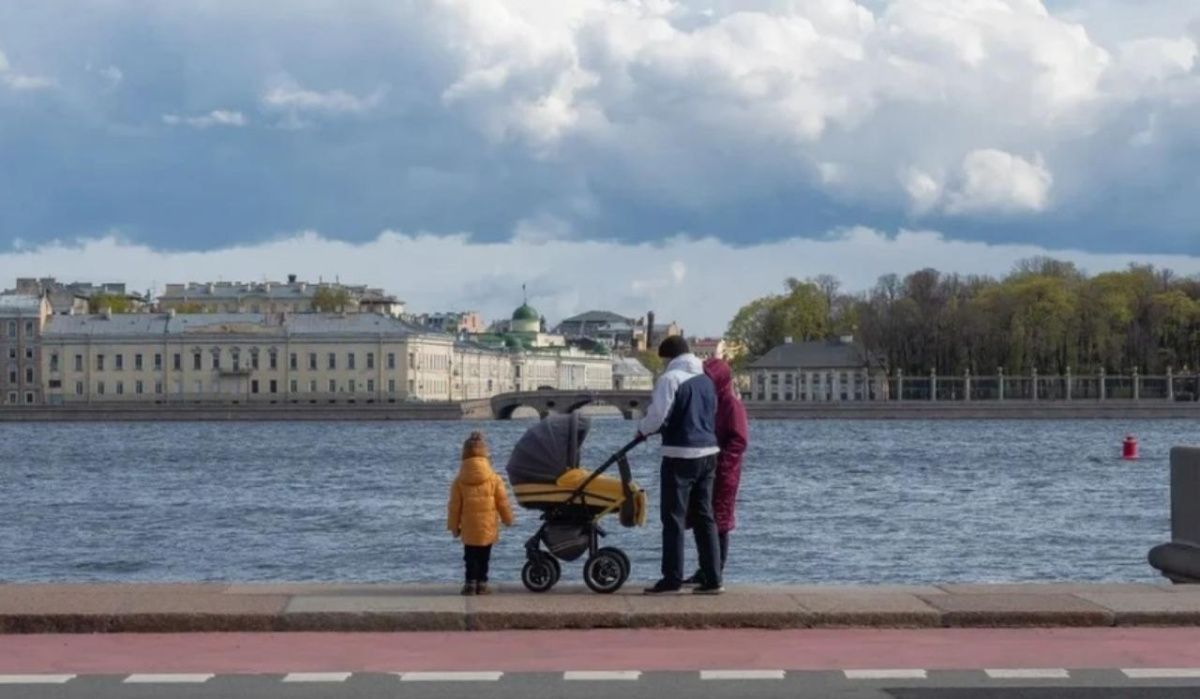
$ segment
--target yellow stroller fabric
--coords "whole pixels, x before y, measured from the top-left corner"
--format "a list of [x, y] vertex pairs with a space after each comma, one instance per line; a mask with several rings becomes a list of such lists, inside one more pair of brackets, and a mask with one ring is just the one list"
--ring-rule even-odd
[[[627, 498], [619, 479], [601, 475], [591, 481], [576, 500], [579, 505], [588, 509], [597, 518], [605, 516], [616, 510], [620, 511], [622, 525], [627, 527], [642, 526], [646, 523], [646, 494], [634, 483], [630, 483], [630, 494]], [[520, 484], [513, 487], [515, 496], [522, 507], [533, 509], [544, 509], [567, 502], [591, 473], [585, 469], [576, 467], [564, 471], [554, 484]]]

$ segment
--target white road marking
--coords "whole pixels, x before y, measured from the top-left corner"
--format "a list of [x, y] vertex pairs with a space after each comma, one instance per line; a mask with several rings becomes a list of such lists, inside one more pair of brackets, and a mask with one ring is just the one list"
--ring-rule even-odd
[[564, 673], [563, 679], [567, 681], [635, 681], [641, 678], [641, 671], [569, 671]]
[[845, 670], [844, 673], [847, 679], [854, 680], [893, 680], [916, 679], [927, 679], [927, 672], [923, 669], [861, 669], [857, 670]]
[[156, 684], [205, 683], [215, 675], [211, 674], [131, 674], [124, 681], [125, 683], [136, 684]]
[[786, 673], [782, 670], [705, 670], [700, 673], [701, 680], [716, 681], [768, 680], [783, 680]]
[[0, 684], [7, 685], [38, 684], [63, 684], [75, 678], [77, 675], [59, 674], [35, 674], [17, 675], [0, 675]]
[[500, 672], [399, 672], [401, 681], [410, 682], [492, 682], [500, 680], [504, 673]]
[[313, 673], [291, 673], [285, 676], [282, 681], [288, 683], [331, 683], [344, 682], [350, 677], [352, 673], [346, 672], [317, 672]]
[[1071, 674], [1065, 669], [986, 669], [985, 672], [989, 678], [996, 679], [1069, 679]]
[[1123, 669], [1121, 672], [1131, 679], [1191, 679], [1200, 678], [1200, 668], [1139, 668], [1137, 669]]

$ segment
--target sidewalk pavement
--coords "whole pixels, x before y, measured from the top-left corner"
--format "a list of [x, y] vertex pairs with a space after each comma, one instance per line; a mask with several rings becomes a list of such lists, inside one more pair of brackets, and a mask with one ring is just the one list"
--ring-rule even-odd
[[1200, 626], [1200, 586], [1053, 583], [1027, 584], [843, 587], [815, 586], [736, 587], [719, 597], [690, 596], [646, 597], [633, 584], [615, 595], [599, 595], [569, 585], [542, 595], [529, 594], [519, 586], [501, 585], [493, 596], [463, 598], [454, 586], [374, 584], [65, 584], [0, 585], [0, 633], [192, 632], [239, 631], [433, 631], [614, 628], [860, 628]]

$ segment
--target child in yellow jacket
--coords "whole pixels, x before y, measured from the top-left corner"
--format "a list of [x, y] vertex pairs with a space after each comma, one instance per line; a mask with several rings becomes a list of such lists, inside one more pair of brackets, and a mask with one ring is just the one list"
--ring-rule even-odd
[[492, 546], [498, 541], [498, 520], [510, 527], [513, 523], [513, 513], [509, 502], [505, 484], [492, 468], [487, 445], [481, 432], [472, 432], [463, 445], [460, 470], [451, 487], [448, 505], [448, 529], [457, 538], [461, 537], [464, 547], [464, 559], [466, 566], [466, 581], [462, 591], [463, 595], [488, 594], [488, 571]]

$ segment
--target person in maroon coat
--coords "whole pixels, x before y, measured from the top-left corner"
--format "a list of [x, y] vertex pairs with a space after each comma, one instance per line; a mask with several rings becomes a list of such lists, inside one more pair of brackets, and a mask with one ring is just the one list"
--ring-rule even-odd
[[[710, 358], [704, 362], [704, 372], [712, 381], [717, 391], [717, 410], [715, 429], [720, 449], [713, 493], [713, 508], [717, 526], [720, 548], [720, 564], [722, 571], [728, 558], [729, 534], [736, 526], [735, 508], [743, 456], [748, 446], [748, 421], [744, 406], [734, 387], [731, 366], [722, 359]], [[698, 573], [685, 582], [693, 585], [703, 583]]]

